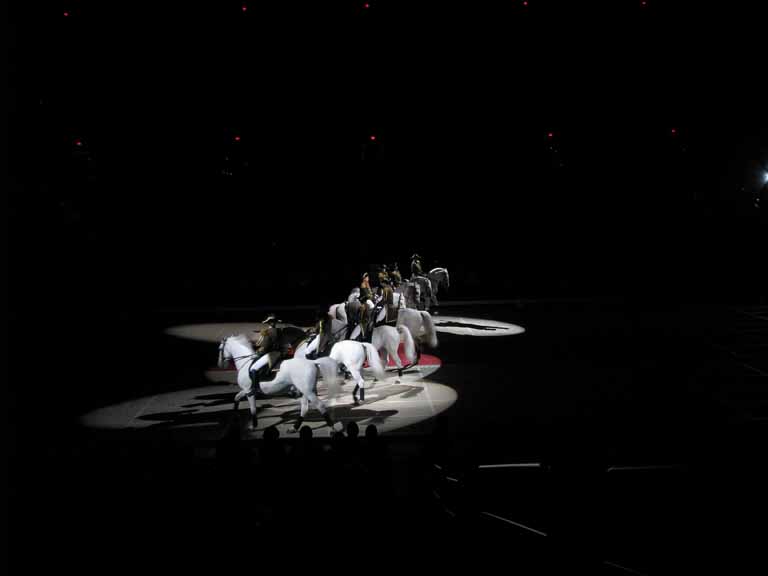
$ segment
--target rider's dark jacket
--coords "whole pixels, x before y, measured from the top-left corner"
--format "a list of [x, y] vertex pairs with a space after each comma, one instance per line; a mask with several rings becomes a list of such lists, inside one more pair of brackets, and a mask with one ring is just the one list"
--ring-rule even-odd
[[260, 331], [254, 342], [255, 351], [258, 356], [260, 356], [279, 349], [279, 329], [273, 326], [268, 326]]

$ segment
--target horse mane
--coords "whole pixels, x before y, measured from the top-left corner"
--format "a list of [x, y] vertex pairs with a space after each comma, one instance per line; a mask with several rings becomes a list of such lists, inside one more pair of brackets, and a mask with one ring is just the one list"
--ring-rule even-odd
[[239, 343], [247, 345], [251, 345], [251, 341], [246, 334], [242, 333], [240, 334], [235, 334], [228, 337], [228, 339], [231, 339]]
[[445, 272], [445, 281], [448, 283], [445, 285], [449, 285], [450, 281], [450, 278], [448, 269], [444, 267], [437, 267], [435, 268], [428, 273], [431, 274], [437, 274], [441, 272]]

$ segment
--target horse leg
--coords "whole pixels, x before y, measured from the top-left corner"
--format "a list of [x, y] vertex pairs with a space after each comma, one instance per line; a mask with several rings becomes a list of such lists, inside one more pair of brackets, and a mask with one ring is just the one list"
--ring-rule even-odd
[[349, 367], [356, 384], [355, 388], [353, 392], [353, 398], [355, 405], [359, 404], [357, 399], [356, 392], [359, 391], [360, 395], [360, 402], [364, 402], [364, 393], [365, 381], [359, 369], [355, 367]]
[[349, 372], [346, 367], [343, 363], [339, 362], [338, 365], [338, 374], [344, 377], [345, 380], [353, 378]]
[[333, 432], [339, 432], [343, 430], [343, 425], [339, 422], [334, 422], [324, 403], [320, 399], [314, 391], [307, 392], [308, 401], [323, 417], [328, 427], [332, 429]]
[[[358, 406], [365, 401], [365, 389], [358, 383], [356, 383], [352, 393], [354, 406]], [[359, 401], [358, 398], [358, 390], [359, 392]]]
[[302, 425], [306, 414], [308, 410], [309, 406], [309, 402], [305, 395], [301, 399], [301, 404], [300, 415], [296, 422], [294, 423], [292, 431], [294, 432], [298, 432]]
[[250, 412], [250, 416], [251, 420], [249, 424], [249, 430], [256, 430], [258, 422], [256, 400], [254, 394], [250, 394], [246, 396], [248, 401]]
[[[403, 377], [402, 376], [403, 370], [403, 366], [398, 353], [399, 339], [395, 342], [392, 342], [389, 347], [387, 351], [390, 358], [392, 358], [397, 368], [397, 373], [399, 378]], [[395, 382], [399, 384], [399, 381]]]
[[239, 403], [245, 398], [247, 394], [246, 391], [242, 390], [236, 394], [234, 398], [234, 402], [233, 411], [237, 412], [239, 408]]

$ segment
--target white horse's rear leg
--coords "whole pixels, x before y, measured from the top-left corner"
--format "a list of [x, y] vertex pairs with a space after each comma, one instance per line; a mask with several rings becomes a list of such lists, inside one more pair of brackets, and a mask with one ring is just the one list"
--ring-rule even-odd
[[[392, 359], [396, 366], [397, 367], [398, 377], [402, 377], [403, 366], [398, 353], [399, 341], [399, 337], [393, 341], [389, 341], [386, 346], [387, 348], [388, 357]], [[399, 381], [395, 382], [399, 384]]]
[[246, 398], [247, 394], [245, 390], [241, 390], [235, 395], [234, 400], [234, 411], [238, 411], [240, 401], [241, 401]]
[[307, 393], [308, 401], [314, 408], [318, 410], [323, 417], [327, 425], [333, 430], [337, 432], [343, 430], [343, 425], [339, 422], [334, 422], [329, 414], [325, 405], [321, 399], [317, 395], [314, 390]]
[[309, 401], [306, 394], [303, 394], [300, 401], [300, 416], [294, 424], [292, 430], [293, 432], [297, 432], [301, 427], [303, 423], [304, 419], [309, 408]]
[[[363, 378], [359, 369], [355, 367], [347, 367], [352, 375], [354, 380], [356, 384], [353, 393], [353, 401], [356, 406], [361, 402], [364, 402], [364, 398], [365, 382]], [[360, 393], [360, 402], [357, 396], [358, 390]]]

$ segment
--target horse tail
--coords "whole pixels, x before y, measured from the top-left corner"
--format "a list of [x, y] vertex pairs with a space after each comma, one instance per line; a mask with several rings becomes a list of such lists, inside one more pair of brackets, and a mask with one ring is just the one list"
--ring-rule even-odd
[[425, 335], [428, 340], [428, 345], [432, 348], [436, 348], [438, 344], [437, 334], [433, 324], [431, 316], [428, 312], [423, 311], [420, 312], [422, 319], [425, 331]]
[[414, 362], [416, 355], [415, 344], [411, 333], [407, 326], [401, 325], [396, 327], [404, 344], [404, 350], [406, 358], [409, 362]]
[[334, 359], [327, 357], [318, 359], [314, 362], [319, 370], [322, 377], [327, 386], [329, 399], [336, 397], [341, 393], [341, 389], [340, 380], [338, 376], [338, 364]]
[[366, 355], [369, 366], [373, 371], [374, 375], [377, 380], [385, 380], [387, 376], [382, 363], [378, 352], [372, 344], [368, 343], [361, 343], [366, 351]]

